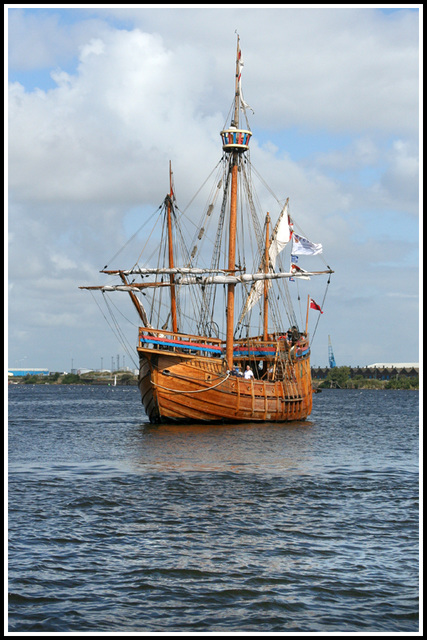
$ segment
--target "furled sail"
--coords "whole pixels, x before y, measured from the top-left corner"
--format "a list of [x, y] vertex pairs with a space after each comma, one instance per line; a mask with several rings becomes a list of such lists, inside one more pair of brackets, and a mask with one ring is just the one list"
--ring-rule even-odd
[[[298, 278], [305, 279], [309, 276], [322, 275], [334, 272], [329, 269], [328, 270], [311, 272], [306, 271], [296, 272], [271, 272], [267, 273], [259, 272], [251, 274], [249, 273], [244, 273], [240, 275], [223, 275], [201, 276], [185, 276], [175, 282], [174, 285], [203, 285], [230, 284], [236, 284], [255, 283], [286, 278]], [[127, 285], [110, 285], [82, 286], [78, 288], [87, 290], [96, 289], [104, 291], [128, 291], [137, 292], [144, 288], [150, 288], [166, 287], [173, 286], [168, 282], [152, 282], [148, 283], [134, 283]]]
[[327, 270], [319, 272], [309, 272], [300, 270], [302, 272], [275, 272], [271, 271], [268, 273], [259, 272], [251, 274], [245, 273], [238, 275], [221, 275], [215, 276], [193, 277], [186, 276], [180, 279], [177, 284], [181, 285], [198, 284], [204, 285], [213, 284], [232, 284], [257, 283], [272, 280], [287, 278], [301, 278], [305, 279], [309, 276], [330, 273], [330, 270]]
[[147, 313], [142, 303], [138, 298], [137, 301], [139, 306], [141, 318], [144, 322], [144, 326], [150, 328], [154, 328], [149, 322]]
[[178, 275], [187, 274], [200, 275], [208, 273], [226, 273], [225, 269], [207, 269], [191, 267], [155, 268], [149, 268], [135, 267], [128, 270], [114, 270], [102, 271], [103, 273], [114, 274], [123, 274], [124, 276], [133, 275]]

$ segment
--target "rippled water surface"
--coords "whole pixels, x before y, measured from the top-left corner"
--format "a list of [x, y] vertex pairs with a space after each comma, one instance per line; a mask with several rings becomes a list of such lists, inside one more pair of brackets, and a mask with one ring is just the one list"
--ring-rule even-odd
[[167, 426], [148, 424], [135, 387], [13, 386], [9, 386], [9, 631], [18, 632], [328, 632], [418, 632], [418, 496], [418, 393], [414, 391], [327, 390], [314, 396], [314, 409], [309, 421], [284, 425], [274, 424]]

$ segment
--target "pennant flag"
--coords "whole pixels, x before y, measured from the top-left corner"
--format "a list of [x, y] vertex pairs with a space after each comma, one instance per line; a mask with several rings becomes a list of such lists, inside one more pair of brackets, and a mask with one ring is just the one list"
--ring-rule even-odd
[[[294, 255], [291, 254], [290, 259], [291, 262], [290, 267], [290, 271], [292, 271], [292, 265], [296, 266], [296, 265], [298, 261], [298, 256]], [[295, 279], [293, 278], [289, 278], [289, 282], [295, 282]], [[291, 230], [291, 235], [292, 237], [293, 230]]]
[[238, 37], [237, 65], [238, 92], [240, 97], [242, 110], [249, 109], [254, 113], [254, 110], [244, 100], [242, 91], [241, 86], [241, 77], [242, 73], [241, 70], [244, 64], [240, 47], [240, 40]]
[[292, 273], [299, 274], [299, 279], [303, 279], [310, 280], [310, 277], [302, 274], [308, 273], [294, 263], [291, 263], [291, 265], [290, 269]]
[[243, 61], [240, 47], [239, 40], [238, 41], [237, 64], [238, 70], [238, 85], [239, 91], [240, 93], [241, 85], [241, 69], [244, 65]]
[[323, 314], [323, 311], [322, 311], [320, 306], [312, 299], [310, 299], [310, 308], [320, 311], [321, 314]]
[[307, 239], [303, 237], [298, 235], [294, 232], [292, 236], [293, 240], [292, 254], [305, 255], [314, 255], [318, 254], [322, 252], [322, 245], [313, 243]]
[[289, 214], [288, 215], [288, 227], [289, 225], [290, 238], [292, 237], [293, 231], [293, 221]]

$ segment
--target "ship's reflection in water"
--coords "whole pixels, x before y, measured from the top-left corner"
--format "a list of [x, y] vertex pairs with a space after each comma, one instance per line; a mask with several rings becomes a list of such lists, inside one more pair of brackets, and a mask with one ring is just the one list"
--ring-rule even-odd
[[203, 471], [259, 473], [282, 473], [285, 469], [298, 473], [310, 473], [313, 443], [317, 438], [314, 424], [309, 421], [287, 423], [198, 424], [165, 424], [159, 425], [143, 424], [137, 427], [133, 439], [134, 450], [130, 462], [133, 471], [141, 473], [157, 471], [172, 472], [198, 472]]

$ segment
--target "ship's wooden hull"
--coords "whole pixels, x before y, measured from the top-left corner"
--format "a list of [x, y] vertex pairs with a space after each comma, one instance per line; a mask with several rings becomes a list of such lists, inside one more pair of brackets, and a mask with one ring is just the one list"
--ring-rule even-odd
[[206, 422], [226, 421], [224, 422], [266, 421], [283, 422], [305, 420], [311, 412], [312, 404], [312, 386], [309, 356], [287, 363], [281, 380], [272, 381], [256, 379], [248, 380], [228, 374], [223, 360], [214, 358], [142, 348], [138, 348], [140, 360], [139, 386], [143, 405], [151, 422], [188, 421]]

